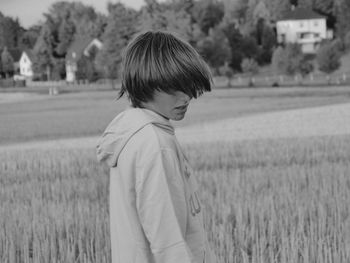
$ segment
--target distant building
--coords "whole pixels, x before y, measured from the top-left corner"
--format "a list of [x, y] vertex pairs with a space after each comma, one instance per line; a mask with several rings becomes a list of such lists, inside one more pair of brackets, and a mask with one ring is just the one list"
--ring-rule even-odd
[[66, 59], [66, 80], [69, 82], [74, 82], [76, 79], [76, 73], [78, 68], [77, 67], [79, 59], [83, 56], [89, 56], [91, 51], [92, 50], [97, 48], [99, 51], [103, 46], [102, 42], [95, 38], [96, 39], [88, 38], [81, 37], [79, 38], [78, 38], [72, 43], [67, 52]]
[[278, 21], [276, 25], [278, 42], [281, 43], [296, 43], [300, 44], [302, 49], [303, 53], [316, 53], [317, 50], [321, 41], [325, 39], [329, 39], [333, 37], [332, 31], [327, 29], [326, 21], [326, 17], [319, 14], [311, 10], [307, 9], [300, 8], [296, 8], [286, 14], [283, 18]]
[[32, 68], [34, 56], [31, 50], [27, 50], [23, 51], [19, 61], [19, 70], [20, 75], [31, 78], [32, 76], [33, 78], [33, 68]]

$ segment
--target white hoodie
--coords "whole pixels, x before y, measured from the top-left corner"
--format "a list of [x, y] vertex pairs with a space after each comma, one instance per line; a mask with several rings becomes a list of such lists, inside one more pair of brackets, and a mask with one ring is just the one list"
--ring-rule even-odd
[[137, 108], [130, 108], [120, 114], [111, 122], [98, 142], [97, 151], [98, 159], [107, 163], [110, 167], [110, 224], [112, 259], [112, 263], [214, 263], [213, 256], [208, 246], [203, 225], [202, 213], [197, 191], [197, 186], [187, 161], [176, 139], [173, 128], [169, 121], [153, 111]]

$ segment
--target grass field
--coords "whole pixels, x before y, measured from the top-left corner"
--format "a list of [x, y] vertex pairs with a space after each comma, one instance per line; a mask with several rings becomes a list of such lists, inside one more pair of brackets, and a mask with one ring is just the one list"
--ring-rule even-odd
[[[67, 138], [99, 135], [114, 116], [127, 106], [126, 98], [115, 102], [117, 91], [105, 91], [103, 92], [90, 92], [66, 93], [44, 99], [31, 100], [13, 103], [0, 103], [0, 145], [19, 142], [63, 138]], [[181, 126], [208, 121], [242, 116], [262, 112], [318, 106], [350, 101], [350, 87], [331, 87], [329, 88], [255, 88], [233, 89], [217, 89], [192, 102], [185, 120], [173, 124]]]
[[[205, 225], [210, 243], [220, 263], [278, 263], [327, 263], [350, 262], [350, 135], [344, 136], [312, 137], [301, 139], [266, 139], [228, 143], [186, 144], [184, 149], [199, 181], [201, 198], [205, 209]], [[109, 186], [108, 168], [97, 163], [94, 149], [66, 149], [0, 150], [0, 263], [28, 262], [33, 263], [62, 262], [101, 263], [110, 262], [109, 222], [108, 202]], [[113, 117], [127, 105], [126, 99], [114, 102], [115, 92], [95, 92], [66, 93], [56, 97], [12, 103], [0, 103], [0, 144], [18, 143], [26, 141], [97, 135]], [[326, 88], [301, 88], [216, 90], [193, 102], [185, 120], [174, 125], [180, 126], [265, 112], [350, 102], [350, 88], [344, 87]]]
[[[265, 140], [231, 144], [186, 145], [185, 151], [193, 167], [201, 188], [200, 195], [205, 208], [205, 221], [210, 243], [220, 262], [254, 263], [269, 262], [293, 263], [300, 262], [310, 263], [350, 262], [350, 213], [349, 209], [350, 195], [350, 136], [301, 139]], [[0, 168], [0, 262], [6, 263], [19, 262], [110, 262], [108, 202], [108, 170], [96, 162], [94, 152], [89, 150], [53, 150], [29, 151], [0, 152], [1, 163]]]

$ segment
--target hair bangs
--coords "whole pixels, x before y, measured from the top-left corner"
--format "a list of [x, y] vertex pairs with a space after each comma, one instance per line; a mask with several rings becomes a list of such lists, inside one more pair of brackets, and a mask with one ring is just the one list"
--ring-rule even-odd
[[135, 38], [126, 49], [123, 66], [122, 84], [122, 88], [120, 92], [120, 97], [126, 92], [129, 98], [134, 106], [140, 106], [141, 102], [146, 102], [152, 100], [154, 91], [156, 90], [165, 92], [170, 94], [179, 91], [183, 92], [192, 97], [196, 98], [205, 92], [211, 90], [212, 79], [210, 69], [194, 48], [184, 41], [168, 33], [160, 32], [147, 32]]

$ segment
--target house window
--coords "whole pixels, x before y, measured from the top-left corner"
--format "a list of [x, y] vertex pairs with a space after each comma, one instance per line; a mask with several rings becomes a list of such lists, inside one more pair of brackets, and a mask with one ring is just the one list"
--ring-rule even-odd
[[318, 25], [318, 21], [314, 21], [314, 26], [317, 27]]
[[300, 27], [303, 27], [304, 25], [304, 23], [302, 22], [300, 22]]

